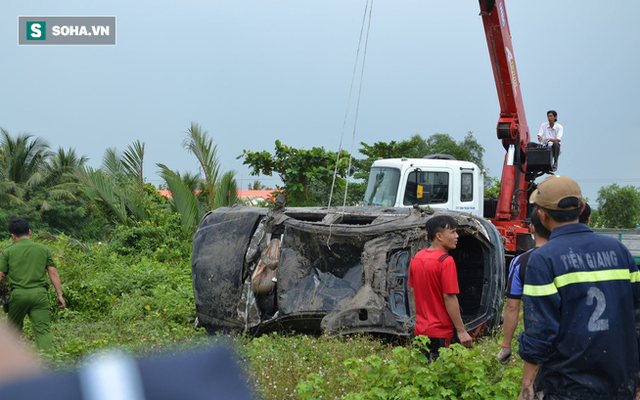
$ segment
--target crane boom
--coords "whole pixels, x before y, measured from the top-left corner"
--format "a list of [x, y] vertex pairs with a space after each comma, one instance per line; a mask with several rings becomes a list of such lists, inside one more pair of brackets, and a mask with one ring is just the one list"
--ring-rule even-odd
[[495, 217], [496, 221], [505, 221], [520, 220], [526, 218], [526, 200], [530, 182], [523, 176], [525, 167], [517, 168], [526, 161], [526, 146], [529, 141], [529, 131], [525, 115], [521, 89], [519, 81], [504, 0], [479, 0], [480, 8], [500, 105], [500, 115], [497, 126], [497, 135], [502, 141], [504, 147], [508, 150], [504, 160], [500, 193]]
[[481, 14], [489, 49], [500, 106], [500, 118], [497, 129], [498, 138], [502, 140], [505, 146], [512, 144], [518, 145], [522, 151], [526, 152], [526, 146], [529, 141], [529, 133], [517, 71], [511, 37], [504, 1], [499, 0], [496, 8], [495, 0], [480, 0]]
[[507, 15], [504, 0], [479, 0], [480, 9], [500, 105], [500, 115], [496, 129], [497, 135], [506, 150], [501, 179], [500, 190], [493, 222], [505, 239], [505, 247], [507, 251], [518, 251], [524, 249], [517, 244], [518, 234], [528, 234], [525, 220], [528, 215], [528, 194], [535, 178], [543, 173], [550, 171], [550, 163], [545, 161], [548, 154], [543, 154], [543, 161], [537, 160], [527, 166], [528, 148], [530, 136], [525, 114], [520, 82], [518, 76]]

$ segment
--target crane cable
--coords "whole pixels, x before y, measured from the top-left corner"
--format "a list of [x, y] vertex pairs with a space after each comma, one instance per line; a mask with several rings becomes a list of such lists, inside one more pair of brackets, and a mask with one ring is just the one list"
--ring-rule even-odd
[[349, 172], [352, 166], [352, 155], [355, 141], [355, 137], [361, 94], [368, 42], [372, 16], [373, 0], [367, 0], [365, 6], [359, 40], [354, 65], [346, 110], [343, 123], [340, 142], [338, 150], [329, 199], [328, 207], [331, 207], [332, 200], [337, 174], [340, 158], [340, 153], [342, 150], [342, 144], [346, 127], [353, 90], [362, 43], [365, 26], [366, 24], [366, 31], [360, 76], [354, 121], [351, 147], [349, 155], [349, 159], [343, 203], [343, 213], [346, 206], [346, 201], [348, 192], [349, 180]]

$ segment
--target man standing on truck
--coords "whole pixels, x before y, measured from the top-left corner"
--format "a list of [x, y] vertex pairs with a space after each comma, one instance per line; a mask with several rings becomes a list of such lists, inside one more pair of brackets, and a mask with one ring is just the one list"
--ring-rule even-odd
[[537, 212], [535, 207], [531, 214], [531, 221], [530, 228], [535, 239], [535, 247], [515, 257], [510, 264], [506, 289], [507, 302], [505, 307], [504, 314], [503, 332], [504, 332], [503, 342], [496, 358], [503, 364], [508, 364], [511, 359], [511, 344], [518, 322], [520, 307], [523, 291], [524, 279], [529, 258], [534, 250], [547, 243], [550, 235], [549, 231], [542, 223]]
[[0, 255], [0, 282], [6, 273], [8, 274], [12, 291], [9, 300], [8, 318], [18, 329], [22, 330], [24, 318], [29, 315], [38, 349], [48, 351], [52, 346], [52, 336], [50, 328], [51, 316], [47, 280], [46, 275], [48, 274], [57, 294], [58, 308], [64, 309], [66, 304], [62, 294], [61, 284], [51, 250], [44, 245], [30, 241], [31, 232], [28, 222], [24, 219], [14, 219], [9, 222], [8, 229], [14, 243], [3, 249]]
[[531, 253], [525, 277], [524, 294], [524, 316], [525, 332], [519, 336], [521, 358], [525, 361], [520, 399], [533, 399], [536, 392], [541, 391], [545, 399], [635, 399], [639, 368], [638, 328], [640, 320], [640, 274], [632, 256], [624, 245], [612, 238], [596, 234], [585, 225], [578, 222], [584, 203], [579, 185], [568, 177], [556, 175], [544, 179], [533, 192], [529, 201], [539, 207], [537, 212], [542, 222], [551, 232], [549, 243]]
[[426, 223], [427, 237], [431, 244], [429, 248], [422, 250], [415, 255], [410, 264], [408, 284], [411, 292], [410, 298], [414, 301], [416, 316], [415, 336], [422, 335], [427, 336], [430, 340], [428, 357], [433, 361], [438, 357], [440, 347], [448, 348], [453, 338], [457, 336], [461, 344], [466, 347], [472, 347], [473, 343], [471, 336], [466, 331], [461, 315], [457, 295], [459, 291], [455, 261], [447, 252], [456, 248], [458, 236], [456, 231], [457, 223], [451, 216], [439, 215], [428, 219]]
[[560, 152], [560, 144], [563, 134], [563, 126], [557, 123], [557, 112], [554, 110], [549, 110], [547, 113], [548, 122], [543, 123], [540, 128], [538, 135], [538, 141], [549, 147], [552, 147], [553, 157], [553, 170], [556, 171], [558, 164], [558, 160]]

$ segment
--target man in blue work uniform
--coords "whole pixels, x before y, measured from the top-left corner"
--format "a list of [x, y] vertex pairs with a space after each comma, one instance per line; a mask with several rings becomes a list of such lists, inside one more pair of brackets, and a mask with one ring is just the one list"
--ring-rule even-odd
[[503, 364], [508, 364], [511, 359], [511, 342], [517, 327], [521, 301], [523, 294], [524, 279], [529, 259], [533, 251], [540, 247], [548, 242], [550, 234], [549, 230], [542, 224], [538, 215], [536, 206], [531, 214], [531, 221], [530, 228], [535, 239], [535, 247], [520, 255], [513, 259], [510, 264], [505, 295], [506, 293], [507, 300], [504, 311], [503, 335], [503, 342], [496, 358]]
[[618, 241], [592, 232], [586, 225], [577, 222], [584, 207], [580, 186], [568, 177], [556, 175], [543, 180], [531, 195], [530, 202], [539, 206], [538, 213], [543, 224], [552, 232], [548, 243], [531, 254], [525, 276], [524, 297], [524, 333], [520, 335], [520, 356], [525, 362], [522, 386], [519, 399], [533, 399], [541, 391], [545, 399], [634, 399], [638, 383], [639, 361], [638, 330], [640, 315], [640, 274], [628, 249]]

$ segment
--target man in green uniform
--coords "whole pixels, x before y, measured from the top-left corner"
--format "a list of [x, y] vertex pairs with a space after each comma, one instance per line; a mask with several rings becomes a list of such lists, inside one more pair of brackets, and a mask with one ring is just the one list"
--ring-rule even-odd
[[0, 255], [0, 282], [7, 273], [9, 277], [9, 285], [12, 290], [9, 300], [9, 308], [8, 319], [22, 331], [24, 316], [29, 315], [38, 349], [43, 350], [50, 350], [52, 345], [52, 337], [50, 328], [51, 314], [48, 291], [47, 272], [56, 291], [58, 307], [64, 309], [66, 304], [62, 294], [61, 284], [51, 250], [44, 245], [30, 241], [31, 232], [27, 221], [23, 219], [15, 219], [10, 221], [8, 228], [14, 243], [4, 249]]

